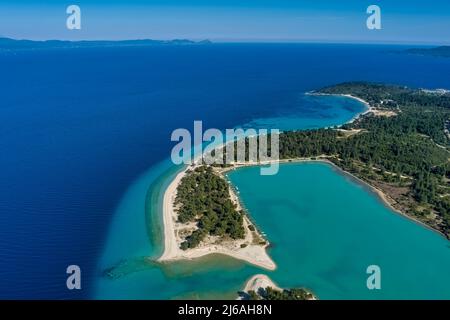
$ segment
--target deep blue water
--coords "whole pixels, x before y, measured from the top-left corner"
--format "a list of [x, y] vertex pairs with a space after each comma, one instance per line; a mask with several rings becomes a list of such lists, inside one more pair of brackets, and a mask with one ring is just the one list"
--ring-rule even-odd
[[[115, 208], [128, 186], [144, 171], [169, 156], [171, 147], [170, 134], [177, 127], [191, 128], [194, 120], [203, 120], [205, 127], [229, 128], [256, 120], [294, 114], [301, 117], [303, 92], [344, 81], [359, 80], [378, 81], [430, 88], [450, 88], [450, 59], [389, 53], [400, 47], [382, 46], [280, 44], [215, 44], [206, 46], [164, 46], [159, 47], [43, 50], [0, 53], [0, 284], [0, 298], [87, 298], [91, 296], [92, 280], [99, 275], [96, 267]], [[78, 264], [82, 269], [83, 291], [67, 291], [65, 268], [71, 264]], [[305, 111], [313, 125], [320, 126], [329, 113], [311, 113], [311, 105]]]

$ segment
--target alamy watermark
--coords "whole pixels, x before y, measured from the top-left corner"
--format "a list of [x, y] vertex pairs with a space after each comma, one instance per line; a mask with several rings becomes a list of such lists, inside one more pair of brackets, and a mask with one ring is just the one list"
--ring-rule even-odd
[[69, 265], [66, 270], [66, 273], [69, 274], [69, 275], [66, 281], [66, 286], [69, 290], [73, 290], [75, 289], [80, 290], [81, 288], [81, 270], [79, 266], [77, 265]]
[[380, 30], [381, 28], [381, 8], [377, 5], [370, 5], [367, 9], [366, 13], [371, 15], [367, 18], [366, 24], [368, 29], [371, 30]]
[[280, 131], [277, 129], [226, 129], [224, 132], [218, 129], [210, 128], [203, 132], [203, 126], [202, 121], [194, 121], [193, 138], [189, 130], [182, 128], [174, 130], [171, 135], [171, 141], [178, 142], [173, 148], [171, 154], [171, 159], [174, 164], [187, 164], [202, 163], [210, 165], [256, 164], [264, 165], [260, 168], [261, 175], [273, 175], [277, 173], [279, 168], [279, 135]]
[[77, 5], [71, 5], [67, 7], [66, 12], [66, 13], [70, 15], [67, 17], [66, 24], [67, 29], [72, 30], [80, 30], [81, 28], [81, 10], [79, 6]]
[[366, 285], [369, 290], [380, 290], [381, 288], [381, 268], [377, 265], [371, 265], [367, 267], [366, 272], [369, 276], [366, 281]]
[[[66, 9], [66, 14], [70, 15], [66, 18], [66, 25], [67, 29], [72, 30], [81, 30], [81, 8], [77, 5], [71, 4]], [[380, 6], [376, 5], [371, 5], [367, 7], [366, 12], [369, 16], [366, 21], [366, 25], [369, 30], [378, 30], [382, 29], [381, 22], [381, 10]]]

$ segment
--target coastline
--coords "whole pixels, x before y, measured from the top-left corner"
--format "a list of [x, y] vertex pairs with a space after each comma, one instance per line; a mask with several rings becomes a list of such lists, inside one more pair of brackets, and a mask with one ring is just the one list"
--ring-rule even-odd
[[[433, 231], [444, 238], [447, 239], [446, 235], [438, 230], [415, 218], [409, 215], [404, 213], [393, 206], [393, 202], [396, 202], [393, 199], [381, 190], [358, 177], [351, 173], [341, 168], [330, 160], [328, 156], [322, 155], [315, 157], [298, 158], [286, 159], [281, 159], [277, 161], [280, 164], [289, 164], [314, 162], [318, 162], [330, 165], [334, 169], [340, 174], [345, 176], [353, 180], [354, 182], [359, 184], [377, 197], [380, 202], [392, 211], [397, 214], [431, 231]], [[262, 162], [260, 163], [248, 163], [238, 164], [232, 167], [225, 169], [224, 172], [234, 170], [245, 167], [266, 165], [271, 162]]]
[[355, 115], [351, 120], [347, 122], [348, 124], [354, 122], [361, 117], [369, 113], [373, 113], [375, 110], [368, 102], [358, 97], [348, 94], [347, 94], [336, 95], [356, 100], [363, 104], [366, 108], [367, 109]]
[[312, 91], [313, 92], [309, 92], [305, 93], [305, 95], [316, 96], [329, 96], [344, 97], [352, 99], [357, 101], [363, 104], [366, 108], [367, 109], [363, 111], [358, 113], [351, 119], [345, 123], [338, 126], [339, 127], [340, 127], [345, 124], [349, 124], [354, 122], [361, 117], [369, 113], [375, 113], [376, 110], [366, 101], [358, 97], [348, 94], [334, 94], [320, 93]]
[[252, 291], [259, 292], [257, 291], [261, 289], [265, 290], [268, 287], [281, 291], [282, 289], [266, 275], [264, 274], [258, 274], [253, 276], [246, 282], [246, 283], [242, 291], [246, 293], [250, 292], [248, 291]]
[[[261, 291], [265, 291], [269, 287], [275, 290], [281, 292], [285, 290], [278, 286], [271, 278], [264, 274], [256, 274], [249, 279], [245, 284], [244, 288], [242, 290], [243, 293], [248, 294], [251, 290], [257, 294], [261, 294]], [[307, 300], [317, 300], [317, 297], [312, 293], [308, 291], [310, 296]], [[242, 300], [245, 298], [241, 296], [238, 300]]]
[[[311, 159], [310, 161], [321, 161], [329, 164], [341, 174], [345, 175], [369, 190], [370, 192], [374, 193], [377, 198], [387, 207], [391, 210], [398, 214], [419, 225], [427, 229], [435, 232], [446, 239], [449, 239], [445, 234], [421, 221], [414, 217], [409, 215], [394, 207], [393, 203], [396, 201], [386, 194], [381, 190], [358, 177], [351, 173], [346, 171], [331, 161], [329, 161], [325, 155], [322, 159], [318, 159], [322, 156], [318, 156], [316, 160]], [[312, 91], [306, 93], [306, 95], [321, 96], [339, 96], [348, 98], [356, 100], [360, 102], [366, 106], [366, 110], [357, 114], [349, 121], [344, 124], [352, 123], [357, 120], [361, 117], [367, 114], [372, 113], [375, 115], [387, 115], [373, 107], [365, 100], [355, 96], [348, 94], [334, 94], [320, 93]], [[295, 159], [292, 159], [287, 162], [295, 162]], [[304, 159], [301, 161], [305, 161]]]
[[328, 161], [329, 164], [340, 173], [350, 178], [361, 185], [369, 191], [373, 193], [385, 206], [395, 213], [427, 229], [436, 233], [444, 238], [448, 240], [447, 236], [445, 234], [438, 230], [417, 219], [414, 217], [409, 215], [394, 207], [392, 203], [395, 202], [393, 199], [381, 190], [358, 177], [351, 173], [344, 170], [332, 162]]
[[[236, 244], [232, 247], [214, 243], [210, 243], [191, 249], [184, 251], [179, 248], [179, 239], [177, 238], [176, 215], [173, 205], [176, 195], [176, 191], [179, 183], [189, 169], [195, 168], [196, 164], [188, 166], [175, 177], [171, 182], [164, 193], [163, 208], [164, 250], [162, 254], [158, 259], [159, 262], [167, 262], [185, 259], [195, 259], [210, 254], [221, 254], [245, 261], [253, 265], [269, 270], [276, 270], [276, 263], [271, 259], [266, 250], [269, 245], [267, 241], [265, 246], [257, 245], [249, 245], [243, 248]], [[313, 162], [321, 162], [330, 165], [340, 173], [352, 179], [374, 194], [382, 203], [392, 211], [413, 222], [429, 230], [433, 231], [447, 239], [447, 237], [441, 232], [421, 221], [395, 208], [394, 205], [395, 201], [381, 190], [351, 173], [346, 171], [331, 161], [329, 156], [321, 155], [316, 157], [285, 159], [281, 159], [274, 161], [235, 163], [232, 166], [218, 169], [218, 173], [229, 181], [226, 176], [227, 172], [243, 167], [267, 165], [274, 162], [281, 164], [286, 163]], [[355, 115], [351, 120], [345, 123], [351, 123], [363, 116], [369, 113], [377, 114], [378, 110], [374, 108], [366, 101], [360, 98], [347, 94], [327, 94], [310, 92], [306, 95], [331, 96], [340, 96], [356, 100], [363, 104], [367, 109]], [[230, 183], [230, 196], [240, 210], [242, 208], [241, 202], [234, 188]], [[249, 232], [247, 226], [252, 223], [247, 211], [243, 222], [247, 231], [246, 238]], [[263, 238], [260, 231], [255, 230], [259, 237]]]
[[356, 96], [349, 94], [331, 94], [323, 93], [309, 92], [305, 95], [320, 96], [327, 96], [344, 97], [355, 100], [363, 104], [367, 109], [358, 113], [351, 119], [345, 123], [336, 127], [341, 127], [345, 124], [350, 124], [354, 122], [363, 116], [370, 113], [376, 116], [382, 116], [389, 117], [397, 115], [397, 112], [390, 110], [385, 110], [381, 108], [377, 108], [372, 106], [365, 100]]

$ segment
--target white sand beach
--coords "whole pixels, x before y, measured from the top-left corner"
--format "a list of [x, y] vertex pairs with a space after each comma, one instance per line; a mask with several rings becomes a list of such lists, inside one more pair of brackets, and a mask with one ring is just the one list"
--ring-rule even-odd
[[374, 115], [374, 116], [389, 117], [396, 116], [398, 112], [383, 108], [377, 108], [371, 105], [365, 100], [355, 96], [348, 94], [330, 94], [322, 93], [310, 92], [305, 94], [308, 94], [306, 95], [325, 96], [340, 96], [356, 100], [360, 102], [365, 105], [366, 109], [362, 112], [356, 115], [349, 121], [346, 123], [351, 123], [355, 121], [364, 115], [370, 113]]
[[[259, 293], [261, 289], [262, 290], [264, 291], [269, 287], [275, 290], [279, 291], [283, 291], [283, 288], [279, 287], [275, 282], [266, 275], [262, 274], [258, 274], [253, 276], [246, 282], [246, 283], [242, 291], [248, 294], [250, 290], [256, 292], [254, 293]], [[310, 297], [307, 298], [307, 300], [317, 300], [316, 296], [310, 292]], [[243, 299], [241, 296], [239, 299]]]
[[265, 290], [268, 287], [281, 291], [282, 289], [273, 282], [267, 275], [262, 274], [258, 274], [253, 276], [247, 281], [243, 290], [243, 291], [247, 293], [250, 291], [254, 291], [257, 292], [261, 289]]

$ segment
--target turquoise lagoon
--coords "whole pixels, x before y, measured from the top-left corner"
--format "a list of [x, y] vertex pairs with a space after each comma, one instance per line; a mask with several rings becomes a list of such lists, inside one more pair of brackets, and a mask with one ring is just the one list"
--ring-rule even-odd
[[[322, 299], [450, 299], [450, 242], [440, 235], [394, 212], [385, 206], [371, 190], [338, 169], [326, 163], [309, 162], [301, 163], [282, 164], [278, 174], [273, 176], [261, 176], [258, 167], [243, 168], [229, 173], [229, 179], [239, 190], [241, 199], [260, 229], [264, 230], [273, 246], [269, 253], [279, 266], [275, 272], [267, 274], [282, 287], [304, 286], [311, 289]], [[370, 264], [381, 267], [381, 290], [368, 290], [366, 284], [366, 269]]]
[[[238, 189], [243, 203], [258, 226], [267, 236], [272, 246], [269, 253], [277, 264], [277, 270], [270, 272], [225, 256], [211, 255], [197, 260], [165, 264], [154, 262], [163, 250], [161, 218], [162, 197], [166, 187], [182, 167], [175, 167], [167, 160], [148, 170], [130, 186], [117, 207], [99, 264], [97, 279], [92, 297], [102, 299], [166, 299], [189, 298], [209, 299], [222, 298], [234, 299], [248, 278], [257, 273], [266, 273], [283, 287], [308, 287], [322, 299], [450, 298], [450, 273], [450, 243], [439, 235], [391, 211], [368, 189], [327, 164], [317, 163], [283, 164], [276, 176], [260, 176], [258, 167], [243, 168], [229, 173], [229, 179]], [[275, 114], [273, 118], [256, 119], [243, 126], [257, 128], [303, 129], [332, 126], [346, 122], [365, 109], [364, 105], [354, 100], [342, 97], [314, 97], [301, 95], [302, 114]], [[366, 286], [366, 267], [374, 264], [380, 266], [382, 273], [382, 290], [369, 291]], [[310, 106], [311, 114], [304, 114], [305, 105]], [[105, 271], [113, 275], [114, 279], [104, 276]]]

